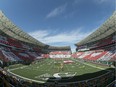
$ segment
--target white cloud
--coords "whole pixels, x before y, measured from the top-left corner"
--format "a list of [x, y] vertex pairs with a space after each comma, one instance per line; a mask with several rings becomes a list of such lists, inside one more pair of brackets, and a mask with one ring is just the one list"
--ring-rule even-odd
[[48, 32], [44, 30], [37, 30], [39, 31], [34, 31], [29, 33], [30, 35], [37, 39], [39, 38], [40, 39], [48, 35]]
[[63, 5], [58, 7], [52, 10], [51, 12], [47, 14], [46, 18], [49, 18], [54, 17], [61, 14], [65, 11], [67, 4], [65, 4]]
[[100, 4], [105, 3], [111, 0], [93, 0], [97, 3]]
[[[94, 31], [88, 32], [82, 32], [81, 29], [83, 28], [76, 28], [78, 29], [73, 29], [73, 30], [69, 32], [65, 32], [59, 33], [58, 32], [53, 35], [52, 32], [53, 31], [44, 30], [40, 30], [28, 33], [31, 35], [31, 36], [40, 41], [46, 44], [57, 46], [61, 46], [70, 45], [71, 46], [83, 39], [87, 36], [92, 32]], [[74, 50], [74, 46], [73, 49], [71, 50]]]
[[31, 36], [40, 41], [46, 44], [52, 45], [55, 46], [69, 46], [70, 45], [73, 52], [75, 51], [75, 46], [73, 45], [86, 37], [94, 31], [95, 30], [97, 29], [94, 29], [93, 31], [89, 32], [85, 33], [87, 32], [82, 32], [81, 29], [83, 28], [78, 28], [76, 29], [71, 30], [73, 31], [60, 33], [59, 34], [57, 33], [54, 35], [50, 34], [52, 33], [52, 31], [44, 30], [40, 30], [28, 33], [31, 35]]
[[78, 4], [81, 0], [74, 0], [73, 5], [74, 5]]
[[97, 0], [101, 3], [103, 3], [109, 1], [107, 0]]

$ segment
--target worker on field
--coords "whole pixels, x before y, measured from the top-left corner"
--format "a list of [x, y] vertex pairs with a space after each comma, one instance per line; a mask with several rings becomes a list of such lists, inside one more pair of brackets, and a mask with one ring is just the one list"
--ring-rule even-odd
[[62, 62], [60, 67], [61, 69], [61, 71], [63, 71], [64, 65]]

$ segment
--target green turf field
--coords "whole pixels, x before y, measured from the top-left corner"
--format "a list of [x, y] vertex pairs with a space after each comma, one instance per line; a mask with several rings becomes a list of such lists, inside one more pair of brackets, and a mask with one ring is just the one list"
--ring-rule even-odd
[[[98, 65], [87, 63], [82, 62], [76, 59], [71, 58], [67, 59], [63, 59], [58, 60], [47, 58], [49, 59], [45, 59], [41, 61], [33, 63], [30, 65], [24, 65], [20, 64], [14, 65], [8, 67], [9, 71], [20, 76], [31, 79], [43, 82], [51, 82], [55, 81], [64, 82], [72, 82], [84, 80], [93, 78], [101, 75], [107, 72], [106, 70], [102, 70], [108, 67], [105, 67]], [[74, 63], [67, 64], [63, 64], [63, 61], [66, 60], [72, 60], [73, 62]]]

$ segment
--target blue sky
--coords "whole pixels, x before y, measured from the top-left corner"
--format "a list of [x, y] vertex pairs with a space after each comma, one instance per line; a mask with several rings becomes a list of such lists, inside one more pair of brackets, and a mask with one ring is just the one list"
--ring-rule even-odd
[[99, 28], [101, 24], [103, 24], [105, 20], [111, 16], [115, 9], [115, 4], [116, 4], [115, 0], [0, 0], [0, 10], [2, 10], [7, 17], [16, 25], [21, 28], [24, 32], [26, 32], [38, 40], [44, 43], [55, 46], [63, 46], [70, 45], [70, 47], [71, 45], [73, 52], [75, 48], [74, 44], [78, 42], [90, 34], [98, 28]]

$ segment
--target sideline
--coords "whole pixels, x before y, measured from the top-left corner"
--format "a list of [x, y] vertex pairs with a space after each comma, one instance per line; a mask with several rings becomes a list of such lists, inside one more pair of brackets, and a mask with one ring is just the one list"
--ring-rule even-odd
[[19, 69], [22, 69], [27, 67], [29, 66], [21, 66], [23, 67], [13, 68], [15, 69], [10, 69], [11, 71]]
[[[9, 69], [7, 70], [11, 74], [18, 77], [24, 79], [24, 80], [33, 81], [33, 82], [37, 82], [37, 83], [45, 83], [44, 81], [38, 81], [39, 80], [29, 79], [29, 78], [24, 77], [17, 74], [16, 74], [10, 71], [17, 70], [17, 69], [22, 69], [22, 68], [25, 68], [29, 66], [22, 66], [22, 67], [18, 67], [19, 68]], [[46, 65], [44, 63], [41, 66]], [[54, 61], [48, 63], [53, 63]], [[45, 61], [44, 61], [45, 62]]]
[[31, 81], [39, 83], [46, 83], [44, 81], [40, 81], [27, 78], [13, 73], [8, 69], [7, 71], [11, 74], [21, 78], [25, 80]]
[[[44, 81], [40, 81], [31, 79], [18, 75], [11, 72], [10, 72], [9, 68], [7, 71], [13, 75], [14, 75], [25, 80], [30, 81], [36, 82], [39, 83], [46, 83]], [[96, 68], [100, 69], [104, 69], [105, 68], [101, 68], [99, 67], [93, 66], [90, 64], [84, 63], [75, 59], [72, 59], [86, 65]], [[66, 84], [74, 83], [76, 83], [86, 81], [86, 80], [82, 80], [84, 81], [71, 82], [69, 82]], [[89, 79], [86, 79], [89, 80], [91, 80], [102, 76], [105, 75], [104, 73], [103, 75], [101, 75], [97, 77]], [[58, 83], [61, 84], [65, 84], [65, 83]], [[107, 74], [108, 73], [110, 72], [105, 73]], [[47, 82], [50, 83], [52, 82]]]
[[105, 70], [105, 69], [97, 66], [97, 67], [93, 65], [86, 63], [82, 62], [78, 60], [74, 59], [74, 60], [86, 65], [87, 65], [91, 67], [96, 68], [101, 70]]

